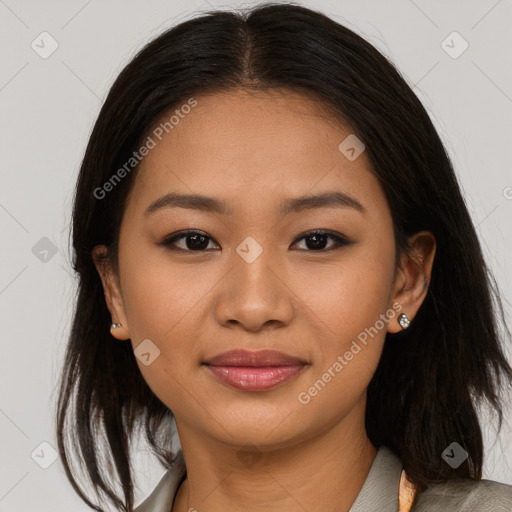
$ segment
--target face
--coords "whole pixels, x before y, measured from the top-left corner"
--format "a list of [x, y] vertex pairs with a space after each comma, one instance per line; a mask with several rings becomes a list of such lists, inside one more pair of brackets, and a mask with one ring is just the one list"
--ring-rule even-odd
[[[366, 389], [377, 366], [387, 332], [399, 331], [396, 318], [402, 310], [412, 319], [424, 296], [415, 283], [415, 275], [405, 258], [403, 271], [395, 273], [395, 244], [391, 214], [384, 194], [363, 151], [357, 158], [338, 147], [352, 132], [326, 113], [321, 104], [298, 94], [275, 91], [255, 94], [239, 91], [196, 97], [197, 105], [157, 142], [142, 161], [128, 200], [120, 229], [118, 284], [98, 264], [113, 321], [124, 326], [112, 333], [118, 338], [131, 340], [142, 375], [159, 399], [174, 412], [177, 423], [228, 444], [241, 445], [249, 441], [260, 446], [283, 446], [315, 436], [358, 411], [358, 425], [362, 424]], [[230, 373], [226, 368], [216, 371], [202, 363], [221, 353], [237, 349], [256, 351], [271, 349], [293, 356], [306, 364], [274, 370], [275, 381], [265, 381], [259, 389], [244, 386], [245, 381], [258, 378], [231, 371], [238, 387], [218, 377]], [[198, 195], [210, 197], [199, 209], [198, 202], [156, 201], [169, 194]], [[330, 200], [305, 199], [331, 193]], [[272, 385], [285, 375], [290, 377]]]

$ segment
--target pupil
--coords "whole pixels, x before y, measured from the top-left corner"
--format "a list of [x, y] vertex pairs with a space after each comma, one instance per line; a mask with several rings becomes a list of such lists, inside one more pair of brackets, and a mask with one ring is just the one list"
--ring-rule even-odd
[[[195, 235], [188, 235], [187, 239], [187, 248], [191, 250], [199, 250], [204, 249], [208, 246], [208, 241], [205, 236], [197, 234], [193, 234]], [[191, 245], [188, 241], [191, 239], [192, 239], [194, 240]], [[198, 242], [199, 239], [199, 244]]]
[[[308, 248], [320, 249], [324, 249], [326, 244], [325, 244], [327, 237], [327, 235], [316, 234], [308, 237], [307, 236], [307, 240], [317, 240], [311, 244], [307, 243]], [[322, 240], [319, 243], [318, 239]]]

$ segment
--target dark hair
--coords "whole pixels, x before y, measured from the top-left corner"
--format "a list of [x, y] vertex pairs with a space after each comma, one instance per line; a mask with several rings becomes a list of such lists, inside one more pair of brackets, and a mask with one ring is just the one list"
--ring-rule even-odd
[[[174, 415], [154, 394], [143, 379], [130, 344], [116, 342], [108, 331], [111, 319], [91, 253], [97, 243], [109, 246], [107, 259], [117, 271], [117, 249], [119, 230], [127, 197], [137, 171], [136, 165], [102, 200], [95, 193], [128, 161], [160, 117], [194, 95], [240, 89], [259, 91], [277, 89], [299, 92], [321, 100], [331, 113], [348, 126], [366, 146], [366, 154], [388, 200], [393, 219], [397, 252], [407, 249], [407, 237], [423, 229], [433, 232], [438, 245], [427, 296], [408, 330], [388, 336], [377, 369], [367, 391], [366, 432], [375, 446], [387, 445], [400, 457], [411, 480], [422, 490], [430, 484], [456, 478], [482, 479], [483, 441], [476, 408], [484, 399], [499, 413], [499, 429], [502, 424], [501, 396], [502, 376], [512, 384], [512, 372], [499, 343], [499, 320], [510, 339], [497, 286], [483, 259], [481, 248], [447, 153], [424, 107], [392, 63], [361, 37], [323, 14], [294, 4], [263, 4], [245, 12], [208, 12], [168, 30], [145, 46], [122, 71], [111, 89], [94, 126], [78, 176], [73, 211], [73, 267], [78, 275], [78, 293], [59, 391], [57, 418], [58, 446], [67, 475], [77, 493], [92, 509], [99, 510], [78, 486], [70, 455], [76, 454], [100, 501], [105, 494], [120, 510], [133, 511], [133, 469], [130, 451], [134, 437], [142, 432], [164, 467], [171, 468], [174, 454], [164, 426]], [[469, 453], [468, 461], [453, 470], [440, 455], [455, 440]], [[114, 471], [122, 487], [123, 497], [117, 496], [113, 482]]]

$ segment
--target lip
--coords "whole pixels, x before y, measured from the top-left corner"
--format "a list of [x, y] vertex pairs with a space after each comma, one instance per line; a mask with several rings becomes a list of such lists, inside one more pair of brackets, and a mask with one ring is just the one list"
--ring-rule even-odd
[[309, 363], [298, 358], [275, 350], [250, 351], [246, 350], [234, 350], [216, 355], [202, 363], [212, 374], [226, 384], [237, 389], [248, 391], [263, 391], [272, 389], [296, 377]]
[[308, 362], [299, 358], [274, 350], [269, 350], [251, 351], [242, 349], [238, 349], [222, 353], [205, 360], [204, 363], [213, 366], [247, 366], [252, 367], [275, 366], [282, 366], [303, 365]]

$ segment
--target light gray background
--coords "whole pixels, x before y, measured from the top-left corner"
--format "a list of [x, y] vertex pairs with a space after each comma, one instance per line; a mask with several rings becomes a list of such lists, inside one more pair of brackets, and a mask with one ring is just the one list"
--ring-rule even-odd
[[[53, 421], [56, 394], [55, 390], [69, 327], [74, 289], [68, 246], [68, 229], [74, 183], [92, 126], [106, 93], [119, 72], [141, 46], [164, 29], [211, 7], [240, 7], [251, 3], [187, 0], [130, 2], [89, 0], [45, 1], [0, 0], [0, 135], [1, 139], [0, 224], [1, 233], [0, 298], [1, 373], [0, 400], [0, 512], [88, 510], [71, 490], [58, 460], [45, 469], [39, 466], [51, 463], [51, 449], [43, 441], [56, 448]], [[502, 290], [504, 300], [510, 301], [512, 286], [510, 253], [512, 249], [512, 178], [510, 157], [512, 100], [512, 73], [510, 60], [512, 9], [511, 0], [450, 1], [404, 0], [386, 1], [323, 1], [303, 3], [315, 7], [359, 33], [392, 59], [426, 106], [452, 158], [487, 257]], [[512, 484], [512, 439], [510, 406], [502, 436], [495, 438], [493, 426], [486, 423], [486, 461], [484, 477]], [[139, 502], [157, 482], [164, 470], [139, 447]], [[456, 59], [447, 54], [441, 43], [455, 30], [468, 42], [469, 48]], [[30, 45], [45, 30], [58, 42], [58, 49], [45, 60]], [[32, 248], [45, 236], [56, 247], [56, 254], [34, 254]], [[446, 42], [455, 52], [461, 48], [460, 41]], [[506, 302], [509, 318], [512, 309]]]

